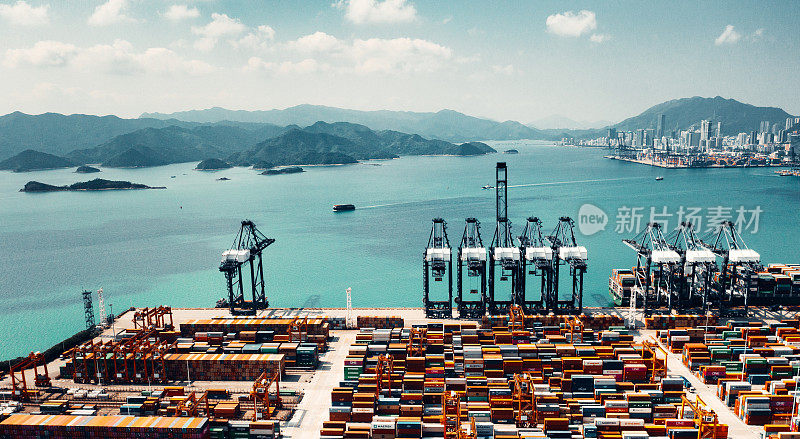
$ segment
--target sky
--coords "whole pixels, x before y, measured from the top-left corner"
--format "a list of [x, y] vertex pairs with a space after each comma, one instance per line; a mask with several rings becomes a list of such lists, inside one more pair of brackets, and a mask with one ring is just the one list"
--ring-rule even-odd
[[0, 0], [0, 112], [113, 114], [136, 118], [143, 112], [169, 112], [218, 106], [232, 109], [263, 110], [309, 103], [365, 110], [437, 111], [445, 108], [497, 120], [514, 120], [527, 123], [556, 114], [583, 121], [619, 121], [666, 100], [692, 96], [722, 96], [761, 106], [778, 106], [795, 115], [800, 114], [800, 10], [796, 1], [576, 1], [511, 1], [331, 0], [319, 1], [193, 0]]

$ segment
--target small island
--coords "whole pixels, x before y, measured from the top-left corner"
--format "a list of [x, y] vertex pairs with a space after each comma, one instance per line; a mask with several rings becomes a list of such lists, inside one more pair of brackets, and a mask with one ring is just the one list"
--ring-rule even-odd
[[230, 179], [226, 177], [221, 177], [216, 180], [218, 181], [229, 181]]
[[196, 166], [195, 170], [207, 170], [205, 171], [228, 169], [232, 167], [230, 164], [222, 160], [215, 158], [207, 159], [202, 161]]
[[46, 192], [69, 191], [88, 191], [111, 190], [140, 189], [165, 189], [165, 187], [153, 187], [142, 184], [134, 183], [127, 181], [116, 181], [100, 179], [96, 179], [86, 182], [79, 182], [66, 186], [59, 186], [51, 185], [35, 181], [29, 181], [19, 192]]
[[261, 173], [261, 175], [273, 175], [288, 174], [301, 173], [305, 171], [300, 167], [285, 167], [287, 168], [275, 169], [269, 169]]
[[90, 166], [86, 165], [82, 165], [84, 166], [80, 166], [76, 169], [75, 173], [96, 173], [101, 172], [100, 169]]
[[508, 149], [503, 152], [506, 154], [517, 154], [520, 152], [516, 149]]

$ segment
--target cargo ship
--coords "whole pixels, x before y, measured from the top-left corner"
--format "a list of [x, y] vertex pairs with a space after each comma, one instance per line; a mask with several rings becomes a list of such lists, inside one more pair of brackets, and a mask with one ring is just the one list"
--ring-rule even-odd
[[[800, 304], [800, 264], [771, 264], [760, 271], [753, 271], [748, 267], [742, 266], [736, 267], [736, 276], [729, 276], [723, 287], [721, 273], [717, 270], [712, 276], [714, 288], [730, 290], [733, 282], [733, 293], [735, 300], [742, 301], [746, 291], [748, 301], [752, 304], [767, 305], [795, 305]], [[636, 284], [634, 269], [612, 269], [612, 273], [609, 279], [609, 293], [616, 306], [629, 306], [631, 293]], [[659, 275], [657, 267], [653, 267], [651, 274], [651, 281], [654, 286]], [[666, 289], [661, 289], [660, 294], [667, 294]]]
[[632, 288], [635, 286], [635, 277], [632, 269], [612, 269], [612, 274], [609, 280], [609, 293], [613, 300], [616, 306], [629, 306], [629, 302]]
[[352, 204], [338, 204], [333, 206], [333, 210], [334, 212], [353, 211], [355, 210], [355, 206]]

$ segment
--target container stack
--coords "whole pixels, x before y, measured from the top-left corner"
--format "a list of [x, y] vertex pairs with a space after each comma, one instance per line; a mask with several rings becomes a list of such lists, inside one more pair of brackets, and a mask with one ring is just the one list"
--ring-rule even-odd
[[357, 327], [360, 329], [366, 328], [385, 329], [403, 328], [404, 324], [403, 318], [398, 316], [365, 316], [359, 315], [357, 318]]
[[166, 373], [170, 380], [182, 380], [186, 379], [206, 381], [252, 381], [259, 377], [265, 371], [271, 375], [277, 372], [282, 376], [286, 365], [283, 354], [165, 354], [164, 359], [166, 366]]
[[[454, 392], [459, 395], [461, 416], [458, 422], [466, 428], [473, 419], [479, 438], [598, 439], [647, 439], [651, 438], [696, 439], [698, 426], [693, 419], [678, 419], [678, 410], [685, 392], [683, 378], [666, 378], [651, 384], [652, 361], [643, 355], [647, 352], [622, 328], [598, 332], [585, 329], [576, 333], [575, 345], [569, 342], [574, 330], [560, 317], [545, 316], [539, 321], [532, 319], [530, 328], [508, 330], [500, 318], [487, 317], [480, 329], [471, 323], [453, 324], [431, 323], [389, 332], [366, 328], [359, 333], [345, 360], [343, 381], [332, 391], [329, 417], [319, 435], [324, 438], [419, 438], [443, 436], [443, 397]], [[521, 412], [514, 382], [522, 373], [529, 377], [524, 387], [531, 389], [535, 412]], [[379, 355], [392, 355], [391, 368], [379, 375]], [[713, 439], [727, 438], [727, 426], [719, 425]]]
[[208, 418], [174, 417], [101, 416], [39, 415], [13, 414], [0, 423], [0, 437], [27, 438], [33, 439], [42, 437], [61, 438], [87, 437], [128, 438], [158, 437], [160, 438], [203, 439], [208, 437], [209, 431]]

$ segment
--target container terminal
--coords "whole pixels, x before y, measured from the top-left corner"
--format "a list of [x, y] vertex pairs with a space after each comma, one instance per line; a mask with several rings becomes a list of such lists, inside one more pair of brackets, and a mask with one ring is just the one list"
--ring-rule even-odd
[[260, 256], [272, 242], [250, 220], [243, 221], [230, 249], [224, 251], [220, 267], [228, 293], [214, 308], [137, 308], [106, 318], [101, 289], [97, 294], [101, 322], [95, 321], [92, 291], [83, 292], [87, 331], [58, 348], [11, 361], [0, 378], [0, 438], [154, 437], [163, 438], [358, 438], [717, 439], [798, 438], [798, 384], [800, 375], [800, 321], [793, 301], [798, 297], [796, 265], [761, 265], [759, 254], [746, 246], [732, 224], [723, 224], [714, 239], [699, 239], [688, 223], [666, 234], [655, 222], [626, 243], [637, 266], [612, 272], [608, 289], [623, 307], [592, 308], [583, 306], [583, 276], [588, 268], [588, 250], [578, 243], [570, 217], [559, 217], [551, 234], [544, 233], [541, 218], [529, 216], [520, 236], [514, 237], [507, 214], [507, 166], [498, 162], [495, 182], [497, 220], [493, 237], [486, 248], [477, 218], [468, 218], [457, 250], [451, 248], [445, 219], [435, 218], [422, 257], [422, 308], [353, 308], [349, 289], [345, 309], [270, 309]]

